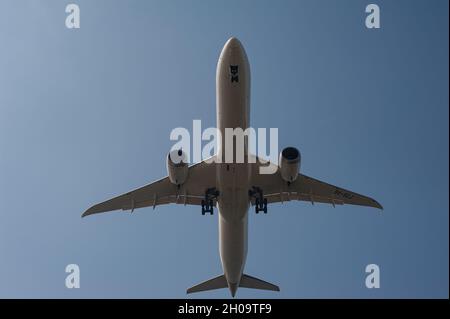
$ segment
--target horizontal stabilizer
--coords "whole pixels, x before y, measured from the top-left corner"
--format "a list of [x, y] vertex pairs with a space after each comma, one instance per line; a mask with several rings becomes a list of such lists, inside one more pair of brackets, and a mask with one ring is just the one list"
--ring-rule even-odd
[[280, 291], [279, 287], [275, 285], [257, 278], [244, 274], [243, 274], [240, 281], [239, 285], [235, 284], [228, 284], [225, 275], [221, 275], [217, 277], [208, 280], [192, 287], [187, 290], [187, 294], [192, 293], [198, 292], [218, 289], [225, 288], [229, 288], [233, 297], [238, 287], [249, 288], [254, 289], [276, 291]]
[[228, 286], [227, 281], [224, 275], [219, 276], [211, 279], [201, 283], [192, 287], [187, 290], [187, 294], [197, 292], [203, 291], [212, 290], [223, 288], [227, 288]]
[[279, 287], [275, 285], [257, 278], [249, 276], [250, 275], [243, 274], [240, 282], [239, 287], [250, 288], [254, 289], [267, 290], [276, 291], [280, 291]]

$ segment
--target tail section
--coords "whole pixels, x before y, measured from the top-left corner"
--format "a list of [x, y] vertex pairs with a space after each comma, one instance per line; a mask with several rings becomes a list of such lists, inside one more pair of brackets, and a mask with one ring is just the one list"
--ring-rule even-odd
[[249, 288], [254, 289], [276, 291], [280, 291], [279, 287], [275, 285], [257, 278], [249, 276], [250, 275], [243, 274], [240, 281], [239, 285], [235, 284], [228, 283], [224, 274], [201, 283], [192, 287], [187, 290], [187, 294], [192, 293], [198, 292], [218, 289], [225, 288], [229, 288], [233, 298], [238, 287]]

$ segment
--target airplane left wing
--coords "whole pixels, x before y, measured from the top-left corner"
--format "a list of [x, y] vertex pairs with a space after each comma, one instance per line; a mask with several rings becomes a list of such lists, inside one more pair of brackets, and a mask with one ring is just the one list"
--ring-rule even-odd
[[207, 189], [216, 187], [216, 180], [215, 163], [209, 159], [189, 167], [189, 177], [186, 182], [179, 187], [171, 183], [168, 177], [166, 177], [154, 182], [121, 195], [97, 204], [91, 207], [82, 214], [82, 217], [94, 214], [118, 210], [132, 210], [139, 208], [151, 206], [154, 208], [159, 205], [167, 204], [171, 203], [188, 205], [200, 205]]

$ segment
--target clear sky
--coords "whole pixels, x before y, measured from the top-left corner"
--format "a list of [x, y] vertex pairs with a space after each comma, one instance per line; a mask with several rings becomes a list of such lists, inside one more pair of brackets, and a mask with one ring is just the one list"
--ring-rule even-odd
[[[270, 206], [268, 215], [249, 214], [249, 247], [245, 273], [279, 284], [281, 293], [240, 289], [236, 297], [311, 298], [449, 297], [449, 84], [448, 1], [120, 1], [75, 1], [81, 8], [81, 29], [71, 31], [65, 27], [67, 1], [1, 0], [0, 5], [0, 297], [90, 297], [185, 298], [186, 288], [222, 273], [219, 256], [217, 216], [202, 216], [199, 207], [170, 205], [137, 210], [133, 215], [123, 212], [98, 215], [81, 219], [82, 212], [93, 204], [165, 176], [165, 156], [173, 143], [168, 136], [174, 127], [192, 128], [192, 119], [201, 119], [204, 127], [215, 126], [215, 74], [218, 55], [229, 36], [238, 36], [247, 51], [252, 71], [251, 123], [253, 127], [279, 127], [279, 147], [296, 146], [302, 153], [302, 173], [377, 199], [385, 208], [383, 212], [369, 208], [292, 202]], [[372, 2], [381, 7], [381, 30], [365, 28], [365, 6]], [[65, 288], [66, 264], [77, 263], [81, 270], [81, 289]], [[365, 288], [366, 264], [376, 263], [381, 269], [381, 289]], [[228, 289], [190, 295], [189, 298], [230, 297]]]

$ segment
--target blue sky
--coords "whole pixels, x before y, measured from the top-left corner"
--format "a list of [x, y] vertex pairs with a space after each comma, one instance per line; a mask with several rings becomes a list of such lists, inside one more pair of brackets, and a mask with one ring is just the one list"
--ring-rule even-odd
[[[231, 35], [239, 38], [246, 49], [252, 72], [251, 123], [253, 127], [279, 127], [279, 145], [298, 147], [302, 153], [302, 173], [376, 198], [385, 208], [383, 212], [364, 207], [320, 205], [298, 202], [272, 205], [267, 216], [250, 213], [249, 249], [245, 272], [281, 286], [281, 293], [240, 289], [236, 297], [275, 298], [381, 298], [448, 297], [449, 267], [449, 184], [448, 1], [372, 1], [381, 7], [381, 30], [369, 30], [364, 26], [366, 1], [75, 1], [81, 8], [81, 28], [75, 31], [64, 28], [66, 1], [5, 1], [0, 3], [0, 297], [184, 298], [187, 287], [220, 274], [217, 216], [202, 216], [199, 208], [171, 205], [137, 210], [135, 214], [111, 213], [80, 219], [81, 214], [89, 205], [166, 176], [165, 157], [173, 143], [168, 136], [174, 127], [192, 128], [192, 119], [201, 119], [204, 127], [215, 126], [215, 68], [222, 46]], [[375, 263], [381, 268], [381, 289], [365, 288], [365, 265]], [[74, 262], [81, 268], [81, 289], [65, 288], [65, 267]], [[188, 298], [230, 297], [227, 289], [193, 295]]]

